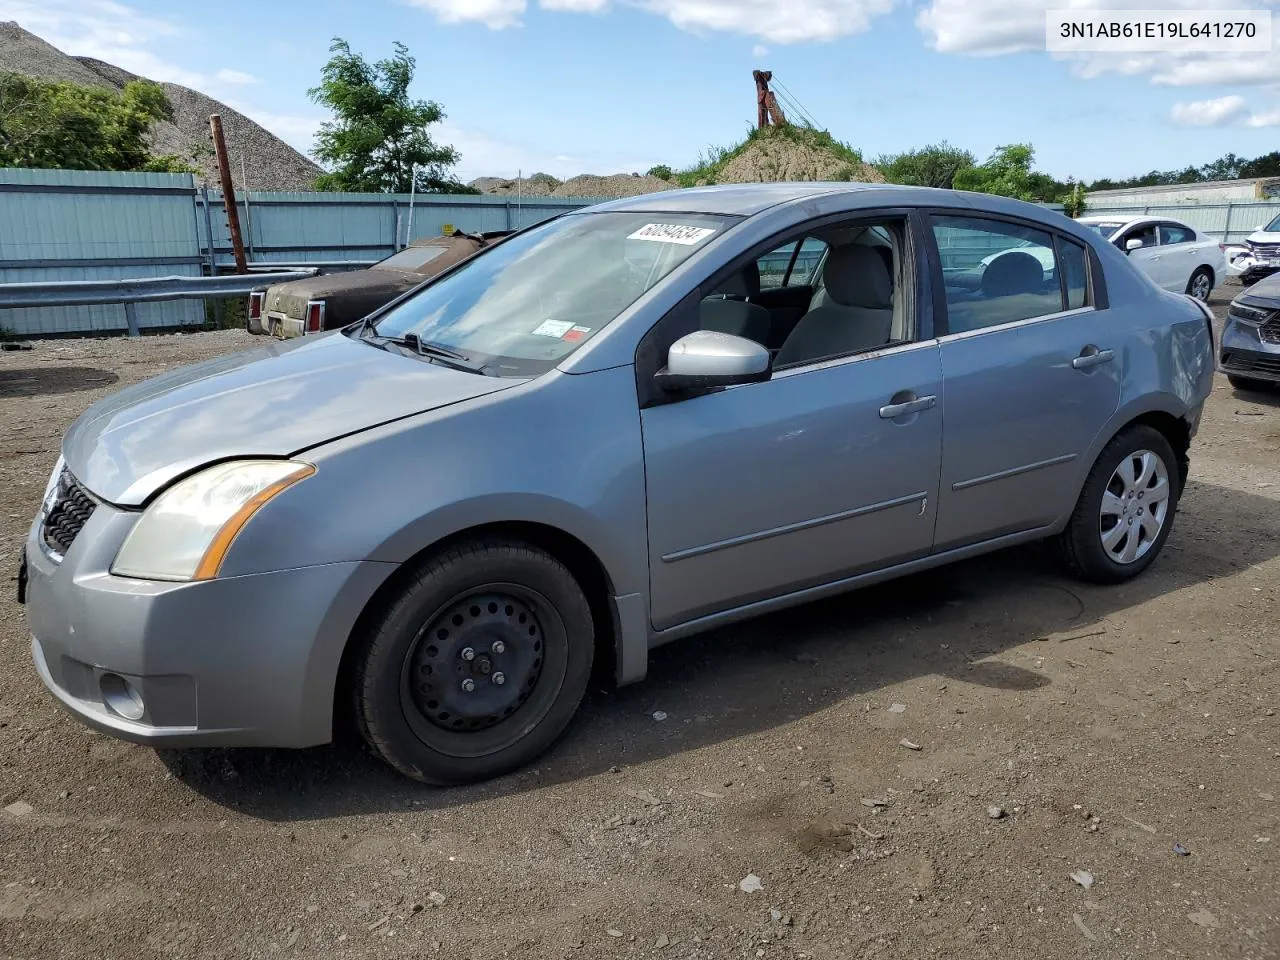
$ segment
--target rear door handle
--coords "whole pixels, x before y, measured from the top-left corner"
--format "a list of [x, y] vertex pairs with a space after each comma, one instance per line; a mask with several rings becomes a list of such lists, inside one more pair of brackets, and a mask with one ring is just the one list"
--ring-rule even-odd
[[1113, 351], [1100, 349], [1094, 345], [1090, 344], [1083, 348], [1080, 354], [1070, 362], [1072, 367], [1077, 370], [1088, 369], [1111, 361], [1115, 358]]
[[908, 391], [901, 391], [891, 398], [891, 402], [879, 409], [879, 416], [883, 419], [894, 419], [906, 415], [923, 411], [936, 406], [937, 398], [933, 395], [919, 397]]

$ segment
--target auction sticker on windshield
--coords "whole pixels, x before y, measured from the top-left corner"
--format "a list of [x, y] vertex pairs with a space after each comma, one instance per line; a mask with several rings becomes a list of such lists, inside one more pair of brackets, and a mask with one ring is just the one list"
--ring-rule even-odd
[[630, 235], [627, 239], [652, 241], [685, 245], [695, 245], [716, 232], [714, 228], [699, 227], [686, 225], [653, 223], [647, 224]]

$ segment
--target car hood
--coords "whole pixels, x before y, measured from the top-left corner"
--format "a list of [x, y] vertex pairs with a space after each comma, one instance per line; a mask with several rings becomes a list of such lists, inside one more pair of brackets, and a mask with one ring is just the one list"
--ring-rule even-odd
[[[326, 313], [330, 314], [337, 308], [352, 314], [351, 320], [359, 319], [369, 312], [412, 288], [427, 278], [415, 274], [385, 269], [365, 269], [349, 272], [324, 275], [276, 285], [267, 289], [263, 309], [298, 319], [303, 318], [307, 301], [327, 300]], [[355, 306], [355, 310], [344, 310], [348, 306]], [[364, 312], [360, 312], [360, 307], [368, 307]]]
[[99, 498], [123, 506], [141, 505], [170, 481], [207, 463], [238, 457], [287, 457], [324, 442], [412, 415], [499, 391], [522, 381], [458, 371], [333, 333], [263, 347], [177, 370], [125, 389], [92, 405], [73, 425], [63, 441], [63, 455], [70, 472]]
[[1274, 309], [1280, 299], [1280, 272], [1266, 277], [1247, 287], [1238, 297], [1242, 302], [1268, 306]]
[[1268, 231], [1255, 231], [1246, 238], [1245, 243], [1280, 244], [1280, 232]]

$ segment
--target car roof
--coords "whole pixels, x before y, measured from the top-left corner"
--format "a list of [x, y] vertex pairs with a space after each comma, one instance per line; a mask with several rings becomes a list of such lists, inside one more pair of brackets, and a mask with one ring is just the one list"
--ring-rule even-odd
[[595, 205], [589, 208], [592, 212], [623, 211], [666, 213], [699, 213], [750, 216], [780, 204], [812, 197], [841, 194], [857, 194], [878, 191], [896, 194], [898, 202], [909, 204], [939, 202], [939, 196], [966, 196], [952, 191], [921, 187], [875, 183], [814, 181], [732, 184], [687, 188], [628, 197]]
[[1064, 216], [1051, 208], [1008, 198], [969, 192], [914, 186], [873, 183], [820, 182], [786, 182], [719, 185], [673, 190], [618, 199], [583, 208], [574, 213], [625, 212], [664, 214], [702, 214], [750, 217], [776, 207], [815, 198], [848, 197], [850, 208], [877, 205], [939, 207], [1002, 213], [1047, 221]]
[[1115, 223], [1125, 227], [1148, 223], [1169, 223], [1195, 231], [1195, 229], [1185, 222], [1174, 217], [1145, 215], [1136, 217], [1120, 215], [1112, 216], [1097, 214], [1077, 218], [1077, 222], [1084, 224], [1097, 223]]

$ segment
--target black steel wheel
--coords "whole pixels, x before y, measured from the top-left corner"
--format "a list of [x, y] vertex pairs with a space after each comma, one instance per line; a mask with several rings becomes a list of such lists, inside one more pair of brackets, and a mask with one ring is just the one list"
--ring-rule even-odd
[[430, 560], [376, 616], [356, 669], [356, 716], [367, 743], [384, 759], [407, 775], [426, 782], [448, 784], [487, 779], [521, 766], [546, 749], [565, 728], [583, 696], [590, 674], [594, 644], [591, 614], [584, 594], [568, 570], [550, 555], [526, 544], [487, 541], [459, 545]]

